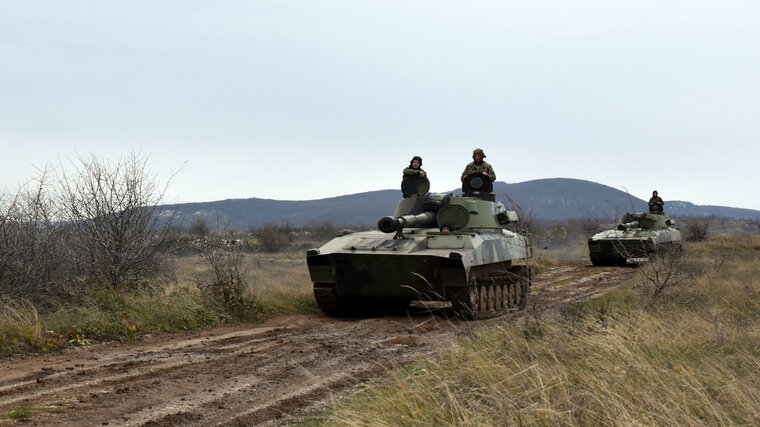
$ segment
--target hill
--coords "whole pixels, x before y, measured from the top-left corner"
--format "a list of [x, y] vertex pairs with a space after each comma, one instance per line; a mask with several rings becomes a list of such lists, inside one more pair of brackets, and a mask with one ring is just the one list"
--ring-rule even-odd
[[[381, 217], [392, 214], [401, 195], [400, 190], [379, 190], [329, 198], [303, 201], [289, 201], [253, 198], [182, 204], [178, 206], [177, 219], [180, 226], [187, 227], [198, 217], [203, 217], [214, 230], [224, 228], [242, 230], [267, 224], [286, 223], [296, 226], [302, 226], [310, 223], [359, 224], [374, 225]], [[555, 220], [584, 217], [612, 218], [624, 212], [643, 211], [647, 209], [647, 202], [611, 187], [589, 181], [565, 178], [551, 178], [509, 184], [501, 182], [494, 183], [494, 192], [499, 200], [509, 208], [520, 207], [522, 211], [538, 219]], [[706, 205], [697, 205], [683, 201], [666, 201], [665, 209], [669, 216], [717, 216], [742, 219], [751, 218], [760, 218], [760, 211], [756, 210]], [[457, 189], [454, 193], [462, 193]]]

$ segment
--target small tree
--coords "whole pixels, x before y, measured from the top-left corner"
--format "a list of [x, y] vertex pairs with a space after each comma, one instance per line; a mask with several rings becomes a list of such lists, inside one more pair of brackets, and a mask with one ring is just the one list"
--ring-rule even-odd
[[160, 205], [167, 187], [160, 188], [154, 175], [149, 174], [147, 164], [148, 156], [133, 152], [129, 156], [114, 162], [99, 159], [94, 156], [88, 159], [80, 158], [74, 165], [75, 173], [71, 175], [62, 172], [60, 179], [59, 197], [62, 210], [62, 219], [71, 226], [72, 241], [77, 263], [92, 277], [103, 279], [113, 286], [136, 280], [146, 275], [155, 264], [156, 252], [166, 236], [177, 208], [163, 210]]

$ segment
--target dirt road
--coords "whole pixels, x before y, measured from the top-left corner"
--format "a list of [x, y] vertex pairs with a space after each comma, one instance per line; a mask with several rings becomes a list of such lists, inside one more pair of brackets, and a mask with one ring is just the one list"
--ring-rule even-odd
[[[472, 322], [451, 320], [444, 309], [429, 311], [418, 309], [411, 316], [353, 320], [332, 319], [321, 315], [281, 316], [261, 325], [241, 325], [185, 334], [149, 338], [133, 343], [110, 343], [70, 349], [60, 354], [3, 362], [0, 368], [0, 414], [7, 414], [16, 408], [32, 407], [35, 415], [23, 425], [150, 425], [163, 426], [186, 425], [237, 425], [278, 424], [285, 415], [297, 415], [317, 411], [358, 383], [381, 375], [388, 369], [414, 359], [417, 355], [433, 353], [455, 345], [458, 336], [505, 322], [504, 317]], [[556, 267], [534, 277], [532, 292], [545, 308], [580, 300], [622, 284], [636, 273], [632, 268], [598, 268], [578, 265]]]

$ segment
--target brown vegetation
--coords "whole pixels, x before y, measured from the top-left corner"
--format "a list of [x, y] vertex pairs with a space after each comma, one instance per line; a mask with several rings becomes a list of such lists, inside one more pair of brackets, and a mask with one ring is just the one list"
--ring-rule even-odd
[[[395, 372], [393, 376], [358, 391], [356, 397], [335, 407], [316, 423], [357, 425], [367, 423], [386, 425], [535, 425], [754, 425], [760, 423], [760, 387], [760, 356], [757, 345], [760, 339], [760, 290], [756, 278], [760, 272], [756, 251], [760, 249], [759, 236], [729, 235], [687, 245], [683, 256], [655, 261], [650, 268], [666, 275], [658, 278], [643, 272], [635, 285], [571, 308], [572, 316], [560, 309], [557, 316], [529, 317], [530, 323], [509, 323], [462, 340], [458, 349], [421, 360]], [[725, 258], [722, 268], [694, 268], [698, 266], [716, 266], [716, 260]], [[658, 295], [651, 294], [655, 284]]]

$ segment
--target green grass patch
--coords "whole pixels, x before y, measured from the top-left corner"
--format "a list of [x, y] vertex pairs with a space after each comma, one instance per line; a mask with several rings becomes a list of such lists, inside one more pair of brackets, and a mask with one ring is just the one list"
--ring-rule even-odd
[[40, 412], [55, 413], [60, 413], [64, 411], [59, 408], [43, 407], [24, 405], [14, 409], [8, 414], [8, 418], [12, 420], [19, 421], [27, 421], [32, 419], [36, 413]]
[[44, 320], [45, 329], [60, 332], [70, 343], [86, 343], [90, 341], [133, 339], [148, 333], [159, 333], [185, 331], [214, 326], [241, 320], [226, 312], [214, 299], [200, 293], [185, 289], [176, 291], [168, 295], [129, 295], [113, 290], [104, 290], [97, 292], [88, 304], [66, 306], [46, 316]]
[[315, 313], [320, 311], [317, 305], [312, 292], [294, 294], [287, 291], [279, 290], [281, 291], [274, 291], [263, 294], [258, 300], [261, 305], [262, 312], [265, 317], [270, 317], [281, 314], [296, 313]]

